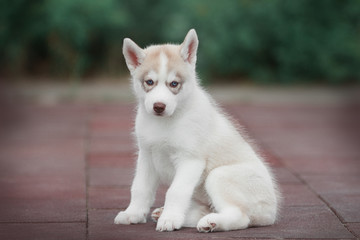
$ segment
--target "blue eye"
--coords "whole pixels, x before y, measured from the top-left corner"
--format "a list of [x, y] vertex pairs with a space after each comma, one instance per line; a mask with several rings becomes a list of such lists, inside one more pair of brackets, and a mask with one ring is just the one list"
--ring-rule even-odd
[[149, 86], [152, 86], [154, 83], [154, 81], [152, 80], [148, 80], [144, 82]]
[[180, 84], [178, 82], [174, 81], [173, 80], [170, 84], [170, 86], [174, 88], [178, 86]]

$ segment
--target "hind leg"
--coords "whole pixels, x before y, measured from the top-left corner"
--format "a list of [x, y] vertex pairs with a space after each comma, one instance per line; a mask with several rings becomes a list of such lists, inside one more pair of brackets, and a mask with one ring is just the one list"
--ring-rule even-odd
[[198, 232], [226, 231], [244, 229], [248, 227], [250, 221], [248, 216], [244, 214], [241, 210], [235, 207], [228, 207], [227, 209], [223, 209], [219, 212], [215, 213], [211, 213], [201, 218], [197, 225]]
[[196, 227], [200, 219], [211, 212], [209, 206], [198, 202], [195, 200], [194, 199], [191, 203], [191, 205], [186, 215], [184, 225], [182, 226], [187, 227]]
[[240, 164], [236, 165], [219, 167], [210, 172], [205, 182], [205, 188], [214, 208], [215, 212], [204, 216], [198, 223], [197, 228], [199, 232], [222, 231], [226, 231], [244, 229], [250, 226], [269, 225], [273, 223], [275, 219], [275, 214], [271, 214], [276, 212], [276, 200], [272, 190], [271, 179], [265, 169], [260, 166], [252, 164]]

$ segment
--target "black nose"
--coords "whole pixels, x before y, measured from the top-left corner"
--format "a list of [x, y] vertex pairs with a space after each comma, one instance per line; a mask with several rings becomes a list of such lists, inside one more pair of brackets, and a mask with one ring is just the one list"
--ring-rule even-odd
[[165, 104], [160, 102], [156, 102], [156, 104], [155, 102], [153, 108], [156, 113], [160, 114], [165, 111], [166, 106]]

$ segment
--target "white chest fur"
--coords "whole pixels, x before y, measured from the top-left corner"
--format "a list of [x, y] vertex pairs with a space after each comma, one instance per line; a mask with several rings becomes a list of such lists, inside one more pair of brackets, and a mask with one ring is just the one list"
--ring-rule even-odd
[[181, 114], [175, 115], [169, 118], [165, 118], [156, 116], [151, 116], [140, 108], [137, 115], [136, 122], [136, 134], [138, 139], [139, 147], [144, 149], [148, 152], [149, 158], [154, 168], [154, 170], [162, 181], [166, 183], [170, 183], [174, 177], [176, 164], [182, 159], [203, 158], [203, 151], [207, 137], [210, 131], [208, 130], [207, 125], [202, 119], [198, 117], [194, 118], [194, 114]]
[[147, 160], [152, 162], [151, 163], [155, 172], [154, 174], [157, 174], [161, 183], [166, 184], [170, 184], [172, 181], [175, 174], [175, 161], [173, 151], [170, 147], [166, 146], [162, 145], [164, 146], [155, 146], [150, 149], [151, 155]]

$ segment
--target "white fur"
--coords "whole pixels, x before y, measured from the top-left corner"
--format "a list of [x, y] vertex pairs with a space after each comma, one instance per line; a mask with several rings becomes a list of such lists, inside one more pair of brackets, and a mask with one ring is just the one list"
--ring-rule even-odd
[[[154, 210], [153, 219], [157, 220], [156, 231], [172, 231], [184, 226], [197, 228], [199, 232], [222, 231], [242, 229], [252, 226], [272, 225], [276, 220], [278, 205], [278, 196], [276, 184], [268, 168], [228, 118], [222, 112], [207, 93], [199, 85], [195, 75], [196, 54], [198, 42], [195, 30], [190, 30], [182, 45], [172, 45], [152, 46], [143, 50], [129, 39], [124, 40], [124, 55], [133, 79], [134, 91], [139, 101], [135, 127], [139, 150], [136, 173], [131, 190], [131, 202], [126, 210], [119, 212], [115, 219], [115, 224], [127, 224], [144, 223], [154, 201], [157, 187], [160, 181], [170, 185], [166, 195], [164, 208]], [[178, 70], [184, 77], [180, 91], [176, 94], [170, 91], [168, 84], [176, 78]], [[157, 84], [152, 90], [147, 92], [142, 87], [144, 76], [153, 80]], [[158, 101], [167, 105], [161, 117], [155, 114], [153, 107]], [[154, 67], [153, 62], [159, 62]]]

